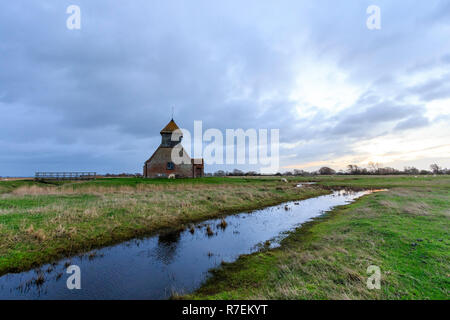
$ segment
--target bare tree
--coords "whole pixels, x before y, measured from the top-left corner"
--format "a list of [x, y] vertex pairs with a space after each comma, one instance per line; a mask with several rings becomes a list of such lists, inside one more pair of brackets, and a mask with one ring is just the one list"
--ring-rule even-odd
[[359, 174], [361, 170], [360, 169], [357, 165], [353, 165], [351, 164], [347, 166], [347, 172], [350, 174]]
[[418, 174], [421, 172], [418, 169], [413, 166], [409, 167], [405, 167], [404, 169], [404, 173], [409, 174]]
[[372, 173], [377, 174], [378, 174], [381, 167], [381, 164], [377, 162], [375, 163], [373, 162], [369, 162], [369, 169]]
[[385, 168], [380, 168], [379, 170], [379, 174], [384, 175], [399, 174], [400, 172], [400, 171], [394, 168], [388, 167], [383, 167]]
[[295, 169], [294, 170], [293, 174], [296, 176], [303, 176], [310, 175], [310, 173], [303, 170]]
[[431, 171], [435, 174], [439, 174], [440, 173], [442, 168], [437, 164], [431, 164], [430, 167]]

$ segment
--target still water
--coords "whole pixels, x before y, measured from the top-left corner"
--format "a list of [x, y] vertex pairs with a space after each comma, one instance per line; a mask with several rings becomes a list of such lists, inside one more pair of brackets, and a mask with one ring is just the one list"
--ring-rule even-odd
[[[263, 209], [225, 217], [226, 226], [220, 224], [222, 219], [215, 219], [196, 224], [193, 232], [190, 228], [179, 232], [161, 234], [143, 239], [136, 239], [43, 266], [38, 269], [16, 274], [8, 274], [0, 277], [0, 299], [166, 299], [174, 293], [188, 293], [198, 288], [208, 276], [208, 270], [220, 265], [222, 261], [231, 262], [237, 259], [240, 255], [255, 252], [263, 245], [277, 246], [287, 231], [292, 230], [309, 220], [320, 215], [336, 206], [347, 204], [371, 191], [354, 192], [344, 191], [337, 191], [332, 194], [300, 201], [289, 202]], [[66, 272], [68, 265], [78, 265], [81, 270], [81, 290], [68, 290], [66, 283], [69, 276]], [[212, 232], [207, 232], [208, 225]]]

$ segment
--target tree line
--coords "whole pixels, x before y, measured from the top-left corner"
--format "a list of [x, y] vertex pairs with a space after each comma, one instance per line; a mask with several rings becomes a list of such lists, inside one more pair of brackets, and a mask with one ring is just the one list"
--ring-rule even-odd
[[[420, 170], [413, 166], [408, 166], [401, 170], [390, 167], [384, 167], [378, 163], [369, 162], [368, 167], [362, 167], [355, 164], [351, 164], [347, 165], [346, 170], [341, 170], [337, 171], [328, 166], [324, 166], [315, 171], [308, 171], [296, 169], [289, 171], [276, 173], [277, 176], [301, 176], [324, 175], [433, 175], [450, 174], [450, 169], [444, 168], [436, 164], [430, 164], [430, 170]], [[233, 171], [227, 171], [219, 170], [213, 173], [208, 173], [204, 176], [257, 176], [262, 175], [254, 171], [245, 172], [235, 168]]]

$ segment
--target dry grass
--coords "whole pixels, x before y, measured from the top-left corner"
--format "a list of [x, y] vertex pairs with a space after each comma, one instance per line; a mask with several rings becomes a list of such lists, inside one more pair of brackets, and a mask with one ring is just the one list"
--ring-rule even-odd
[[[400, 202], [391, 200], [386, 200], [380, 201], [380, 204], [387, 209], [392, 210], [400, 214], [405, 213], [413, 215], [422, 216], [430, 215], [431, 206], [425, 201], [428, 199], [427, 195], [432, 189], [426, 188], [427, 189], [422, 189], [418, 192], [417, 190], [413, 189], [395, 189], [390, 192], [394, 197], [403, 199], [404, 201]], [[407, 203], [405, 206], [405, 201]]]
[[[177, 184], [168, 184], [164, 185], [152, 184], [139, 184], [135, 187], [131, 186], [111, 186], [107, 187], [103, 186], [88, 185], [88, 186], [69, 184], [71, 185], [53, 186], [25, 185], [13, 190], [10, 194], [17, 196], [34, 195], [72, 195], [89, 194], [94, 195], [117, 194], [123, 194], [130, 195], [143, 193], [160, 192], [184, 192], [185, 194], [193, 192], [206, 192], [216, 190], [224, 190], [226, 191], [233, 190], [241, 199], [252, 200], [254, 190], [241, 187], [231, 184], [214, 185], [202, 184], [189, 185]], [[291, 189], [293, 185], [278, 186], [277, 190], [284, 190]], [[273, 189], [268, 189], [265, 191], [270, 191]]]
[[24, 228], [23, 232], [27, 235], [40, 242], [44, 241], [47, 237], [42, 229], [36, 230], [35, 230], [33, 225], [28, 226], [30, 227]]

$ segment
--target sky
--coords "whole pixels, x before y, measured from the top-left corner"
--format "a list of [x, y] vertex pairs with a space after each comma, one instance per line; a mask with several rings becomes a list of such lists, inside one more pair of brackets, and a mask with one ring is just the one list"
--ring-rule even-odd
[[[195, 120], [202, 120], [204, 129], [280, 129], [280, 171], [296, 169], [315, 170], [324, 165], [343, 170], [350, 163], [366, 167], [370, 161], [401, 169], [408, 165], [427, 170], [432, 162], [450, 168], [450, 0], [408, 1], [243, 0], [165, 1], [146, 0], [32, 1], [3, 1], [0, 5], [0, 176], [33, 176], [35, 171], [95, 171], [100, 173], [141, 172], [143, 164], [160, 144], [160, 131], [171, 118], [173, 106], [175, 120], [180, 127], [192, 130]], [[78, 5], [81, 11], [81, 28], [72, 30], [66, 27], [69, 5]], [[381, 29], [369, 30], [366, 24], [370, 4], [380, 7]], [[204, 171], [249, 167], [212, 165]]]

